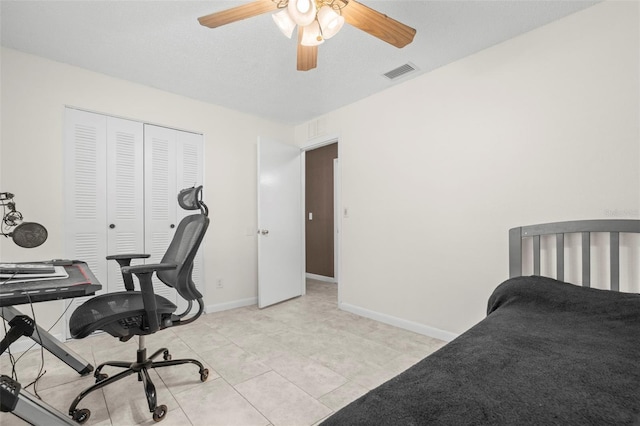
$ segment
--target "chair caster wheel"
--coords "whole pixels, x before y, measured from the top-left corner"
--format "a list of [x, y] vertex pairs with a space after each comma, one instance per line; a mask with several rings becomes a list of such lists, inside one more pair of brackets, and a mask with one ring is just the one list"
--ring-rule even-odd
[[200, 375], [200, 378], [201, 382], [205, 382], [207, 379], [209, 374], [209, 370], [205, 368], [206, 369], [203, 369]]
[[163, 354], [163, 359], [166, 360], [171, 360], [172, 358], [172, 357], [168, 350], [165, 350]]
[[109, 377], [108, 374], [102, 373], [98, 373], [100, 374], [95, 375], [95, 382], [97, 383], [108, 378]]
[[165, 405], [160, 405], [155, 408], [153, 412], [153, 420], [156, 422], [163, 420], [166, 415], [167, 411], [167, 406]]
[[84, 424], [90, 417], [91, 413], [89, 409], [82, 409], [78, 410], [75, 410], [72, 414], [71, 416], [73, 420], [80, 424]]

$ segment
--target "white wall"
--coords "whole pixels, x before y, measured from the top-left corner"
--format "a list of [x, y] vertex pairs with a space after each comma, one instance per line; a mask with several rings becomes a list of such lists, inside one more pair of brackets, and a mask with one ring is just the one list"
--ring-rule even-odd
[[[206, 304], [210, 307], [257, 298], [257, 255], [255, 234], [247, 236], [247, 228], [256, 229], [256, 142], [259, 135], [293, 142], [293, 128], [219, 107], [12, 50], [3, 48], [1, 52], [2, 119], [0, 173], [1, 190], [14, 193], [16, 204], [27, 220], [43, 224], [49, 231], [49, 238], [42, 246], [32, 249], [21, 248], [4, 238], [0, 239], [2, 261], [22, 261], [63, 257], [62, 139], [64, 106], [68, 105], [97, 112], [203, 133], [205, 137], [205, 202], [209, 205], [212, 222], [205, 240], [205, 270], [207, 281]], [[44, 326], [62, 312], [62, 302], [50, 302], [36, 306], [44, 314], [38, 318]], [[221, 290], [213, 284], [218, 277], [223, 278], [225, 285]]]
[[[327, 132], [341, 135], [342, 205], [349, 210], [349, 218], [343, 218], [341, 294], [344, 308], [445, 338], [460, 333], [484, 317], [487, 298], [495, 286], [508, 277], [507, 234], [510, 227], [555, 221], [606, 218], [613, 215], [640, 218], [639, 41], [638, 2], [607, 2], [590, 8], [323, 116]], [[296, 142], [306, 143], [307, 124], [296, 127]]]

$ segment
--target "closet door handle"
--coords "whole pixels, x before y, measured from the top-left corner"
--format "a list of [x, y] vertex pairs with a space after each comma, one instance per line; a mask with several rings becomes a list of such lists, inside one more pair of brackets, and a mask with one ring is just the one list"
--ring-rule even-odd
[[175, 224], [171, 224], [170, 227], [171, 229], [175, 228]]
[[114, 224], [110, 224], [109, 227], [111, 229], [113, 229], [117, 226]]

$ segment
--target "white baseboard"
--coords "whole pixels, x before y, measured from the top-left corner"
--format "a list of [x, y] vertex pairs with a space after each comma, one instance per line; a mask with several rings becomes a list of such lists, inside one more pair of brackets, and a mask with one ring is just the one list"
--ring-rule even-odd
[[449, 342], [458, 337], [459, 335], [454, 333], [428, 326], [422, 324], [381, 313], [345, 303], [340, 303], [339, 308], [345, 311], [361, 316], [400, 328]]
[[333, 283], [337, 283], [337, 282], [335, 277], [329, 277], [310, 273], [306, 273], [306, 278], [327, 282]]
[[207, 313], [219, 312], [228, 310], [247, 306], [256, 305], [258, 301], [256, 296], [252, 298], [242, 299], [228, 302], [206, 306], [205, 311]]

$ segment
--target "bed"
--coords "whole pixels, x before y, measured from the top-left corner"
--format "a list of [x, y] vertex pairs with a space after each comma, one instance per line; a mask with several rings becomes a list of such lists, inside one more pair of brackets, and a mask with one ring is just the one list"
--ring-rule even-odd
[[[554, 223], [514, 228], [509, 231], [509, 279], [498, 286], [488, 300], [486, 318], [439, 350], [402, 373], [359, 398], [324, 421], [322, 425], [472, 425], [640, 425], [640, 293], [619, 291], [621, 274], [634, 285], [640, 285], [637, 271], [640, 255], [637, 242], [640, 236], [626, 235], [640, 233], [640, 220], [597, 220]], [[609, 264], [606, 268], [610, 290], [592, 288], [592, 240], [608, 233]], [[562, 281], [568, 271], [565, 256], [567, 239], [576, 239], [582, 240], [578, 255], [582, 281], [580, 286]], [[541, 277], [541, 265], [555, 251], [555, 278]], [[556, 250], [544, 250], [550, 239], [555, 239]], [[523, 269], [531, 269], [534, 275], [522, 276]], [[620, 267], [621, 260], [626, 260], [627, 270]]]

